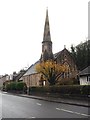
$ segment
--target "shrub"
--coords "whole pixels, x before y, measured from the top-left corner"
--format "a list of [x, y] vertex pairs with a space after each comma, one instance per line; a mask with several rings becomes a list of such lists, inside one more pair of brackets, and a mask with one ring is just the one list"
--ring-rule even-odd
[[16, 90], [20, 91], [26, 89], [26, 84], [22, 82], [17, 82], [16, 85]]
[[90, 94], [90, 85], [86, 85], [84, 86], [85, 85], [81, 86], [81, 94], [88, 95]]
[[5, 86], [6, 91], [16, 90], [16, 82], [12, 82], [7, 84]]
[[27, 88], [25, 83], [21, 82], [12, 82], [7, 84], [6, 85], [5, 87], [6, 91], [26, 91]]

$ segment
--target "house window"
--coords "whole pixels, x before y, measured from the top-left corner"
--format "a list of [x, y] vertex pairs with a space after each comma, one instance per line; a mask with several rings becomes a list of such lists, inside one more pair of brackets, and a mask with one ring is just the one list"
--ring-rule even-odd
[[90, 82], [90, 75], [88, 78], [88, 82]]

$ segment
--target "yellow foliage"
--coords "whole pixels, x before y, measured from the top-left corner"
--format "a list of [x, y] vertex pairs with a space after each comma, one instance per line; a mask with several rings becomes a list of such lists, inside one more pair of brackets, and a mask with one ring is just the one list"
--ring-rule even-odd
[[62, 64], [58, 64], [54, 61], [51, 61], [49, 60], [45, 62], [42, 62], [36, 65], [36, 68], [37, 72], [40, 72], [48, 75], [51, 71], [53, 71], [51, 72], [58, 74], [56, 73], [67, 72], [68, 70], [68, 66]]
[[58, 80], [59, 78], [62, 74], [63, 73], [68, 72], [68, 68], [69, 69], [67, 65], [65, 64], [57, 64], [55, 61], [49, 60], [45, 62], [42, 62], [36, 65], [36, 71], [42, 73], [43, 75], [43, 77], [44, 79], [49, 81], [50, 85], [54, 85]]

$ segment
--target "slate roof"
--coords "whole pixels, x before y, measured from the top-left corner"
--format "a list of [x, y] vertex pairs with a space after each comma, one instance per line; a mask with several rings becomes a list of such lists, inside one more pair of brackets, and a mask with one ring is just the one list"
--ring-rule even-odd
[[25, 74], [27, 70], [23, 70], [21, 71], [16, 75], [15, 80], [20, 80], [21, 77]]
[[58, 58], [56, 57], [62, 52], [60, 51], [54, 54], [54, 58]]
[[36, 69], [35, 68], [36, 64], [40, 63], [39, 59], [38, 61], [33, 64], [29, 67], [27, 71], [23, 76], [25, 76], [37, 73]]
[[90, 75], [90, 66], [89, 66], [83, 70], [78, 74], [81, 76], [86, 75]]
[[69, 54], [74, 61], [75, 62], [74, 58], [70, 52], [65, 48], [64, 49], [54, 54], [54, 57], [55, 59], [59, 56], [65, 51]]

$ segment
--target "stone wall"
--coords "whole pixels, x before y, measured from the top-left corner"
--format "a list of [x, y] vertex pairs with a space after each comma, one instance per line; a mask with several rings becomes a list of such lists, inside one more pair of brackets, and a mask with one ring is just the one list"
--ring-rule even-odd
[[26, 75], [28, 76], [23, 76], [23, 82], [25, 82], [28, 88], [29, 87], [32, 86], [30, 87], [35, 86], [39, 86], [40, 82], [39, 84], [41, 74], [37, 73], [36, 74]]

